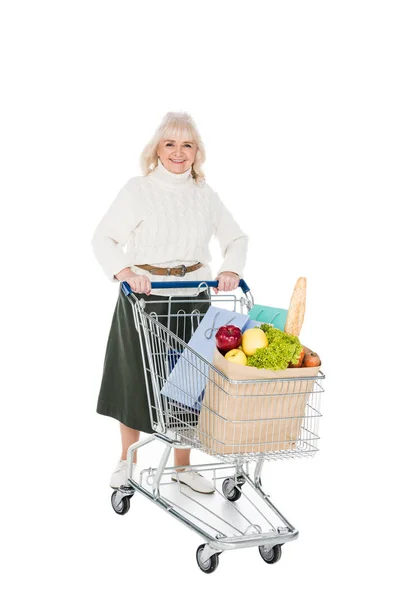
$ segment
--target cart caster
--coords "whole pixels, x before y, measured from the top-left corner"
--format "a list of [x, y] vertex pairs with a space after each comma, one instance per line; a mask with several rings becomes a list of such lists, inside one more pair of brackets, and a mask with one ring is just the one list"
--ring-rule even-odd
[[219, 554], [213, 554], [210, 558], [203, 562], [200, 556], [202, 552], [205, 547], [205, 544], [201, 544], [198, 548], [196, 552], [196, 557], [197, 563], [199, 567], [203, 572], [207, 573], [211, 573], [215, 571], [219, 564]]
[[282, 555], [281, 544], [279, 544], [267, 550], [266, 551], [265, 546], [259, 546], [259, 552], [264, 561], [269, 564], [273, 564], [279, 561]]
[[245, 483], [244, 479], [239, 477], [235, 485], [235, 480], [232, 476], [223, 481], [222, 488], [223, 495], [230, 501], [233, 502], [237, 501], [241, 496], [241, 486]]
[[116, 490], [112, 493], [111, 498], [111, 503], [114, 510], [117, 514], [122, 515], [126, 514], [129, 511], [130, 507], [130, 496], [124, 496], [119, 500], [118, 501], [117, 496], [118, 490]]

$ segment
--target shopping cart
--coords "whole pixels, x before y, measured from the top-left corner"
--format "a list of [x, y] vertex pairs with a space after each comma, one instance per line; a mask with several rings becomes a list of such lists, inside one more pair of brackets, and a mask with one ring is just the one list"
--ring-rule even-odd
[[[211, 295], [210, 288], [219, 286], [217, 281], [170, 282], [152, 283], [152, 288], [193, 288], [189, 293], [198, 307], [204, 301], [204, 311], [174, 312], [174, 303], [181, 301], [181, 297], [165, 297], [169, 314], [161, 315], [150, 310], [157, 301], [139, 299], [125, 282], [121, 288], [132, 303], [135, 326], [139, 335], [153, 433], [129, 447], [127, 458], [127, 482], [112, 493], [111, 501], [114, 511], [122, 516], [130, 509], [130, 498], [138, 491], [201, 536], [206, 542], [198, 547], [196, 555], [198, 565], [203, 572], [210, 573], [217, 568], [220, 554], [226, 550], [257, 546], [264, 561], [272, 565], [280, 559], [282, 545], [298, 538], [298, 532], [279, 511], [262, 488], [261, 477], [264, 461], [314, 456], [318, 450], [318, 427], [320, 416], [321, 381], [326, 376], [320, 371], [312, 377], [241, 381], [230, 379], [180, 338], [170, 327], [171, 319], [189, 329], [190, 336], [195, 332], [210, 305], [218, 304], [236, 312], [248, 314], [254, 303], [250, 288], [240, 279], [240, 287], [244, 295], [239, 298], [234, 294]], [[198, 494], [179, 482], [179, 471], [167, 465], [172, 448], [196, 448], [209, 456], [208, 462], [190, 467], [203, 474], [213, 481], [215, 492], [209, 495]], [[158, 466], [144, 469], [133, 478], [133, 452], [139, 448], [156, 440], [165, 446]], [[172, 375], [179, 364], [180, 376], [174, 379]], [[159, 322], [162, 315], [167, 325]], [[178, 482], [171, 480], [172, 474]]]

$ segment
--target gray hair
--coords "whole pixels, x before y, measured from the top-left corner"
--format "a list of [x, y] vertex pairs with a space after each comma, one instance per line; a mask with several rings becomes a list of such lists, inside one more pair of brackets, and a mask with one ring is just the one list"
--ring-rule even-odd
[[192, 176], [197, 184], [205, 181], [205, 177], [202, 166], [205, 161], [205, 148], [196, 125], [190, 115], [185, 112], [168, 112], [163, 118], [150, 141], [145, 147], [140, 156], [140, 165], [144, 175], [148, 175], [158, 164], [157, 149], [159, 142], [163, 139], [172, 139], [173, 136], [184, 137], [189, 140], [190, 139], [196, 142], [197, 150], [195, 160], [192, 166]]

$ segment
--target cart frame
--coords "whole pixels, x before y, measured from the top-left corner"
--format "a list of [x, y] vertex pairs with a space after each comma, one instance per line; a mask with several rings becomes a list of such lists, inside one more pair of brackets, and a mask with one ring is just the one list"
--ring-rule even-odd
[[[127, 482], [113, 493], [111, 499], [112, 506], [119, 515], [129, 511], [131, 496], [139, 492], [202, 537], [206, 543], [198, 548], [196, 556], [198, 565], [204, 573], [212, 573], [218, 565], [218, 555], [227, 550], [257, 546], [264, 561], [271, 564], [280, 559], [282, 545], [298, 538], [299, 532], [278, 510], [262, 487], [261, 476], [265, 460], [302, 456], [302, 453], [278, 452], [239, 453], [224, 455], [209, 451], [204, 446], [195, 443], [178, 428], [169, 430], [165, 417], [166, 410], [156, 378], [155, 367], [151, 360], [152, 350], [146, 324], [157, 320], [144, 311], [148, 303], [137, 298], [125, 282], [121, 288], [131, 301], [136, 329], [139, 333], [143, 362], [146, 356], [150, 366], [150, 384], [146, 375], [146, 382], [153, 433], [129, 447], [127, 455]], [[218, 501], [223, 497], [235, 510], [230, 512], [234, 518], [230, 523], [225, 516], [225, 509], [218, 514], [211, 506], [209, 501], [202, 503], [199, 498], [186, 493], [179, 482], [179, 471], [167, 465], [172, 448], [198, 448], [221, 461], [187, 466], [199, 472], [211, 473]], [[141, 447], [154, 442], [162, 443], [163, 451], [157, 468], [148, 468], [141, 471], [138, 480], [132, 476], [134, 452]], [[152, 287], [172, 288], [185, 287], [197, 288], [197, 294], [206, 289], [219, 286], [217, 281], [197, 282], [152, 283]], [[241, 311], [245, 308], [249, 311], [254, 304], [253, 297], [246, 283], [240, 279], [240, 286], [246, 297], [238, 299], [234, 296], [223, 296], [224, 300], [239, 302]], [[175, 501], [168, 496], [168, 486], [172, 485], [164, 480], [174, 474], [178, 480], [179, 495], [184, 503]], [[323, 390], [319, 382], [326, 376], [320, 371], [318, 376], [300, 378], [304, 381], [313, 380], [318, 388], [317, 399]], [[163, 331], [180, 342], [182, 348], [188, 346], [167, 328], [159, 324]], [[193, 350], [199, 360], [207, 363], [207, 367], [226, 377]], [[314, 407], [313, 422], [321, 416], [319, 408]], [[154, 405], [150, 403], [149, 385], [152, 384]], [[174, 297], [170, 296], [168, 314], [170, 318]], [[252, 518], [241, 508], [241, 503], [252, 513]], [[152, 408], [156, 409], [157, 423], [153, 420]], [[250, 463], [255, 463], [254, 474], [250, 474]], [[274, 517], [275, 523], [266, 515], [265, 510]], [[250, 493], [241, 491], [246, 483]], [[305, 456], [315, 456], [316, 448]], [[220, 297], [213, 296], [214, 300], [221, 301]], [[218, 489], [222, 479], [222, 492]], [[243, 495], [241, 502], [236, 502]], [[196, 294], [191, 294], [195, 300]]]

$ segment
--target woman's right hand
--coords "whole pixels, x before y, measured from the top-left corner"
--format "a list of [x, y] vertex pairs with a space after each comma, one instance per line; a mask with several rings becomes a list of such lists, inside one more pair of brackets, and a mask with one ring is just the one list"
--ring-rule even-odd
[[130, 268], [126, 268], [121, 271], [114, 276], [121, 282], [126, 281], [134, 292], [149, 295], [151, 292], [151, 283], [150, 279], [146, 276], [133, 273]]

